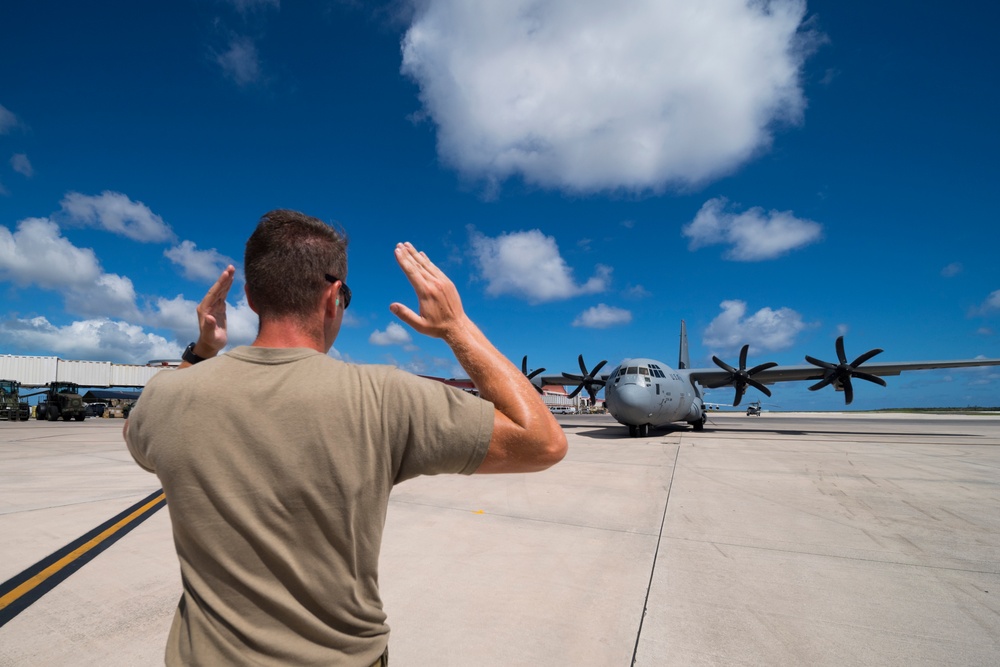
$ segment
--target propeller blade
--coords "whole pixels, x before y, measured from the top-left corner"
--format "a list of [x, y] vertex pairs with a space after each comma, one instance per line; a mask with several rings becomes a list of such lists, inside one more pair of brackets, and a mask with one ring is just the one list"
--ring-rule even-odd
[[878, 354], [882, 353], [884, 350], [877, 348], [869, 351], [860, 356], [852, 362], [851, 367], [856, 368]]
[[736, 391], [734, 400], [733, 405], [734, 407], [739, 405], [745, 393], [745, 384], [740, 384], [736, 386]]
[[824, 387], [830, 384], [833, 380], [833, 376], [829, 375], [822, 380], [807, 388], [811, 391], [815, 391]]
[[846, 364], [847, 362], [845, 350], [844, 345], [844, 336], [839, 336], [836, 340], [835, 344], [838, 358], [841, 364]]
[[829, 362], [826, 362], [810, 356], [805, 354], [805, 360], [810, 363], [819, 367], [827, 369], [835, 369], [836, 365]]
[[764, 385], [757, 381], [751, 378], [746, 380], [748, 384], [764, 394], [770, 398], [772, 394], [771, 391]]
[[713, 362], [728, 373], [727, 378], [705, 386], [710, 389], [717, 388], [731, 384], [735, 387], [734, 406], [739, 405], [748, 385], [757, 388], [770, 396], [770, 391], [759, 382], [751, 379], [752, 375], [761, 371], [779, 365], [775, 362], [767, 362], [758, 365], [747, 371], [746, 367], [749, 344], [745, 344], [740, 350], [739, 359], [739, 368], [735, 368], [716, 356], [712, 357]]
[[579, 395], [580, 393], [583, 389], [583, 384], [579, 384], [569, 395], [568, 393], [568, 398], [572, 399]]
[[777, 366], [779, 364], [776, 362], [765, 362], [767, 363], [760, 364], [747, 371], [747, 375], [751, 376], [761, 371]]
[[736, 373], [737, 369], [731, 366], [717, 357], [713, 355], [712, 360], [721, 368], [731, 373]]
[[851, 382], [850, 375], [849, 375], [842, 379], [842, 384], [844, 392], [845, 398], [845, 405], [850, 405], [853, 400], [853, 387]]
[[885, 387], [887, 384], [885, 380], [878, 376], [863, 372], [856, 371], [852, 374], [856, 378], [865, 380]]

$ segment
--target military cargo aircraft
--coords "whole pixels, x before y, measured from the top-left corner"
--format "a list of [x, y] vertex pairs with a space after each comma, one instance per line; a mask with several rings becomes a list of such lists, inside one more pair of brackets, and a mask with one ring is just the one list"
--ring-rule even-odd
[[689, 424], [697, 431], [703, 430], [707, 419], [707, 410], [703, 390], [731, 386], [735, 389], [734, 407], [739, 405], [748, 385], [771, 397], [771, 392], [766, 385], [789, 381], [815, 381], [809, 390], [817, 390], [829, 385], [844, 393], [845, 404], [853, 402], [853, 378], [887, 386], [881, 376], [895, 376], [904, 371], [1000, 365], [1000, 359], [982, 359], [880, 363], [869, 363], [861, 371], [860, 367], [884, 350], [872, 349], [848, 363], [842, 335], [836, 342], [837, 362], [828, 362], [806, 355], [807, 365], [781, 366], [774, 362], [766, 362], [748, 369], [746, 365], [749, 346], [743, 345], [737, 368], [713, 356], [716, 368], [690, 368], [686, 325], [681, 321], [679, 362], [676, 369], [651, 358], [626, 359], [608, 373], [599, 374], [607, 361], [602, 361], [589, 371], [581, 354], [578, 359], [582, 374], [563, 373], [557, 376], [543, 376], [544, 369], [528, 370], [526, 356], [522, 361], [522, 370], [537, 389], [549, 384], [578, 385], [568, 396], [573, 398], [586, 389], [592, 403], [601, 389], [605, 390], [605, 407], [620, 424], [627, 425], [630, 437], [647, 437], [651, 428], [679, 422]]

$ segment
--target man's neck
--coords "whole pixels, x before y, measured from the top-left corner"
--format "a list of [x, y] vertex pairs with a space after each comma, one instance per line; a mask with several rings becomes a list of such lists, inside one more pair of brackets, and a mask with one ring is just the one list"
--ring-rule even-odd
[[300, 321], [288, 318], [273, 320], [261, 321], [258, 335], [252, 346], [275, 348], [310, 348], [325, 354], [327, 350], [321, 337], [305, 329]]

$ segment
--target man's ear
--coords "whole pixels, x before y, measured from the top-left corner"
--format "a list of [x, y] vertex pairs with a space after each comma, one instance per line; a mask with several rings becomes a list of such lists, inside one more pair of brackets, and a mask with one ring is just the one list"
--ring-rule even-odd
[[338, 281], [330, 285], [324, 293], [324, 302], [326, 315], [332, 318], [336, 317], [340, 299], [339, 294]]
[[256, 308], [251, 298], [247, 288], [246, 284], [244, 284], [244, 292], [247, 299], [248, 304], [250, 308], [254, 313], [260, 315]]

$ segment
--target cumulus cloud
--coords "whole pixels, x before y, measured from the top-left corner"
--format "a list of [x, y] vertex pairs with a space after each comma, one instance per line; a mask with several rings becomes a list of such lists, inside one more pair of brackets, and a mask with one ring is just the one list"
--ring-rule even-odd
[[14, 171], [21, 174], [27, 178], [31, 178], [34, 174], [33, 168], [25, 153], [17, 153], [12, 156], [10, 160], [10, 165]]
[[7, 134], [12, 129], [18, 126], [19, 122], [17, 116], [2, 105], [0, 105], [0, 134]]
[[216, 63], [221, 67], [225, 75], [240, 86], [245, 86], [257, 82], [261, 76], [261, 67], [256, 46], [251, 38], [244, 36], [236, 36], [231, 39], [226, 51], [215, 55]]
[[797, 218], [789, 211], [765, 211], [758, 206], [741, 213], [727, 212], [728, 201], [724, 198], [714, 198], [704, 204], [693, 221], [683, 228], [682, 233], [691, 239], [689, 247], [692, 251], [708, 245], [727, 244], [733, 246], [723, 255], [727, 259], [738, 261], [759, 261], [773, 259], [794, 250], [818, 241], [822, 236], [822, 227], [819, 223]]
[[91, 249], [75, 247], [72, 243], [61, 235], [58, 225], [46, 218], [28, 218], [19, 223], [16, 232], [11, 232], [7, 227], [0, 227], [0, 277], [22, 285], [34, 284], [45, 289], [56, 289], [72, 281], [95, 282], [103, 273], [95, 254]]
[[802, 64], [822, 38], [804, 28], [805, 0], [750, 2], [743, 0], [626, 0], [615, 4], [599, 0], [496, 0], [472, 3], [461, 0], [423, 0], [402, 42], [402, 72], [419, 84], [423, 114], [436, 124], [440, 159], [465, 174], [494, 183], [518, 174], [530, 183], [573, 191], [642, 190], [698, 184], [733, 170], [770, 144], [776, 122], [799, 123], [806, 105], [800, 83]]
[[487, 282], [487, 293], [494, 296], [507, 295], [523, 296], [533, 303], [545, 302], [606, 291], [610, 280], [611, 268], [603, 265], [596, 265], [596, 274], [582, 284], [577, 284], [573, 278], [572, 271], [560, 255], [556, 240], [537, 230], [506, 233], [493, 239], [475, 231], [471, 231], [471, 245], [476, 266], [482, 279]]
[[[141, 321], [148, 326], [171, 331], [178, 341], [194, 341], [198, 335], [198, 328], [196, 310], [197, 302], [187, 299], [180, 294], [171, 299], [161, 297], [154, 300], [151, 309], [144, 313]], [[257, 316], [250, 307], [244, 294], [235, 304], [227, 301], [227, 319], [228, 348], [251, 344], [256, 337], [259, 321]]]
[[46, 218], [31, 218], [21, 221], [13, 234], [7, 227], [0, 227], [0, 279], [9, 280], [23, 286], [33, 285], [45, 290], [60, 292], [64, 299], [68, 311], [83, 315], [108, 314], [121, 317], [136, 317], [135, 294], [132, 282], [126, 277], [104, 272], [93, 251], [87, 248], [78, 248], [60, 234], [59, 226]]
[[178, 245], [164, 251], [164, 256], [181, 267], [183, 275], [190, 280], [211, 282], [217, 280], [222, 271], [230, 264], [236, 264], [233, 259], [220, 253], [216, 249], [198, 250], [196, 244], [186, 239]]
[[68, 193], [61, 202], [62, 211], [68, 222], [100, 228], [139, 242], [171, 242], [175, 237], [170, 227], [160, 216], [155, 214], [142, 202], [135, 202], [122, 193], [104, 191], [100, 196], [89, 196], [74, 192]]
[[384, 331], [376, 329], [369, 337], [369, 343], [380, 346], [401, 345], [405, 347], [411, 347], [412, 338], [409, 332], [401, 325], [395, 322], [390, 322]]
[[733, 351], [745, 344], [750, 343], [752, 349], [776, 351], [786, 349], [792, 346], [797, 335], [807, 327], [799, 313], [788, 308], [773, 309], [766, 307], [747, 317], [747, 303], [737, 300], [727, 300], [720, 304], [722, 311], [707, 327], [703, 336], [703, 344], [708, 347], [723, 351]]
[[65, 326], [56, 326], [42, 316], [28, 319], [11, 319], [0, 322], [0, 342], [9, 347], [29, 349], [43, 348], [58, 356], [71, 359], [98, 360], [122, 363], [145, 364], [149, 359], [180, 358], [181, 346], [158, 335], [144, 331], [141, 327], [124, 322], [101, 318], [77, 321]]
[[596, 306], [589, 308], [579, 315], [573, 322], [573, 326], [591, 328], [605, 328], [627, 324], [632, 321], [632, 314], [630, 311], [601, 303]]

